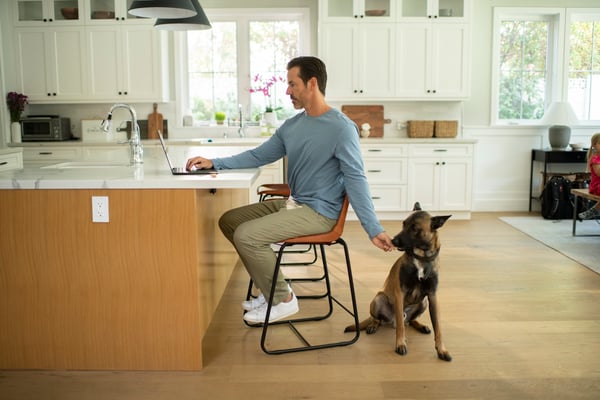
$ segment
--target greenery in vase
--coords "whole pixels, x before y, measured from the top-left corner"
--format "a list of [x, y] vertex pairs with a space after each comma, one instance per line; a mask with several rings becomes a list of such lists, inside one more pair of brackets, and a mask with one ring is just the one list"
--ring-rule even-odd
[[13, 92], [9, 92], [6, 99], [10, 114], [11, 122], [19, 122], [21, 115], [25, 108], [25, 105], [28, 104], [28, 96], [19, 93]]
[[226, 114], [223, 112], [215, 112], [214, 117], [217, 122], [222, 123], [226, 118]]

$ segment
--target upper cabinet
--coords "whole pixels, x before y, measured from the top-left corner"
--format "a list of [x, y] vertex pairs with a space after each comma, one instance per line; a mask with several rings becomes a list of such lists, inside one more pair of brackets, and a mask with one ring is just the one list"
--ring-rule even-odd
[[14, 21], [16, 26], [46, 26], [50, 24], [57, 25], [74, 25], [80, 23], [82, 19], [81, 11], [83, 6], [83, 0], [17, 0], [16, 5], [14, 9], [15, 13]]
[[470, 4], [470, 0], [401, 0], [398, 12], [398, 17], [403, 19], [410, 18], [421, 19], [459, 20], [465, 20], [469, 18]]
[[470, 14], [471, 0], [319, 0], [319, 55], [327, 65], [329, 72], [328, 99], [339, 101], [395, 99], [404, 100], [458, 100], [467, 98], [470, 93], [469, 81], [470, 55]]
[[112, 24], [116, 21], [121, 22], [151, 25], [154, 23], [154, 19], [142, 18], [131, 15], [127, 12], [133, 0], [86, 0], [87, 4], [84, 19], [87, 24]]
[[[16, 42], [15, 47], [19, 90], [28, 95], [30, 103], [115, 102], [127, 101], [150, 102], [161, 102], [168, 99], [168, 71], [166, 59], [166, 33], [153, 29], [154, 19], [127, 18], [127, 10], [132, 0], [16, 0]], [[56, 21], [56, 12], [67, 15], [65, 8], [75, 9], [72, 20]]]
[[349, 20], [371, 20], [390, 21], [395, 19], [395, 7], [398, 2], [395, 0], [323, 0], [320, 4], [320, 14], [322, 21], [335, 22], [345, 22]]

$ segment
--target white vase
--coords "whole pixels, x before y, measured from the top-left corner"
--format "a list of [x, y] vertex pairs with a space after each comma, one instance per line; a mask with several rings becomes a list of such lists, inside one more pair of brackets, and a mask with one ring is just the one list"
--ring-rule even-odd
[[20, 122], [12, 122], [11, 125], [11, 139], [12, 143], [21, 143], [22, 139], [21, 138], [21, 126]]
[[264, 123], [268, 126], [275, 126], [277, 121], [277, 116], [275, 112], [265, 112], [263, 116]]

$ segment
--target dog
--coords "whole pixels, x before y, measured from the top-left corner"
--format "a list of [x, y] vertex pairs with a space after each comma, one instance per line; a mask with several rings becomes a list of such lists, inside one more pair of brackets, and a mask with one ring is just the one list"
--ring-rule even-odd
[[[431, 329], [416, 320], [429, 307], [430, 316], [434, 331], [436, 351], [439, 359], [450, 362], [453, 358], [443, 344], [440, 326], [440, 314], [437, 296], [440, 242], [438, 231], [451, 216], [431, 216], [428, 212], [421, 210], [419, 203], [415, 203], [413, 213], [404, 221], [402, 231], [392, 239], [392, 244], [404, 253], [393, 265], [386, 279], [382, 290], [376, 294], [370, 305], [370, 317], [360, 323], [360, 329], [365, 330], [367, 334], [374, 334], [382, 323], [392, 324], [396, 329], [395, 352], [401, 355], [406, 355], [408, 350], [404, 324], [408, 324], [420, 332], [426, 334], [431, 334]], [[355, 331], [355, 326], [351, 325], [345, 328], [345, 332]]]

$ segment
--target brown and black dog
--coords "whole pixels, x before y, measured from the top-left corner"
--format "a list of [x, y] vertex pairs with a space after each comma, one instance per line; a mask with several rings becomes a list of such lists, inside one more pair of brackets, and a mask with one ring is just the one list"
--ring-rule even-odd
[[[409, 324], [417, 330], [426, 334], [432, 333], [430, 329], [416, 320], [429, 306], [430, 316], [434, 331], [435, 341], [435, 347], [439, 358], [446, 361], [451, 361], [451, 356], [443, 344], [440, 326], [440, 314], [437, 296], [440, 242], [437, 230], [449, 219], [450, 215], [433, 217], [428, 213], [421, 210], [419, 203], [415, 203], [414, 211], [403, 223], [402, 231], [393, 238], [392, 243], [404, 253], [393, 265], [386, 279], [382, 291], [378, 292], [370, 305], [370, 317], [360, 323], [360, 330], [366, 330], [367, 334], [375, 333], [382, 323], [389, 323], [394, 325], [396, 329], [396, 338], [395, 351], [401, 355], [407, 354], [407, 343], [405, 331], [405, 323]], [[346, 331], [354, 331], [355, 325], [346, 327]]]

